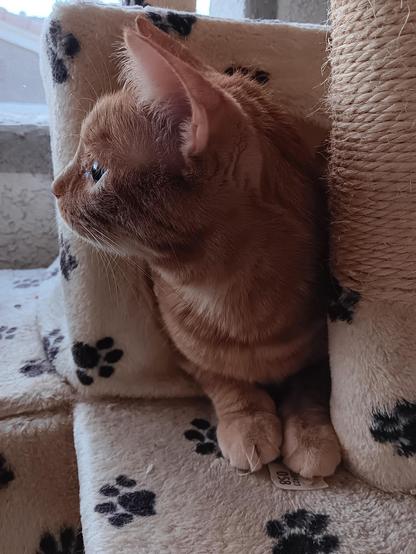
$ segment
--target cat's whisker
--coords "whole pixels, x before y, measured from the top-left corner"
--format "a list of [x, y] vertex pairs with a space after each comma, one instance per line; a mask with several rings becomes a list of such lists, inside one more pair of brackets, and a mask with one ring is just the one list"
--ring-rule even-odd
[[[104, 54], [102, 54], [103, 66], [105, 69], [106, 74], [107, 78], [108, 88], [107, 92], [109, 93], [113, 92], [116, 88], [117, 77], [116, 79], [112, 78], [110, 74], [108, 61], [104, 56]], [[110, 58], [111, 60], [111, 56], [110, 54]]]
[[78, 107], [74, 106], [71, 106], [71, 110], [83, 112], [85, 117], [89, 110], [82, 105], [86, 101], [91, 103], [92, 106], [97, 100], [97, 98], [88, 97], [82, 96], [77, 96], [73, 91], [69, 91], [69, 95], [71, 99], [71, 101], [75, 100], [75, 101], [78, 105]]
[[[103, 263], [104, 272], [106, 277], [109, 294], [110, 294], [115, 290], [116, 293], [115, 296], [117, 300], [119, 291], [117, 281], [115, 277], [114, 272], [112, 268], [112, 261], [108, 253], [101, 249], [96, 248], [97, 255], [102, 259]], [[88, 238], [89, 237], [95, 243], [99, 243], [99, 239], [92, 228], [87, 228], [85, 225], [81, 224], [81, 227]], [[112, 275], [113, 281], [114, 286], [111, 285], [110, 278], [108, 271], [109, 269], [112, 271]]]
[[[95, 102], [98, 100], [101, 95], [99, 95], [97, 91], [91, 81], [84, 75], [84, 79], [89, 86], [92, 91], [94, 94], [96, 99]], [[92, 66], [93, 68], [93, 64], [91, 64]]]
[[[95, 241], [99, 244], [103, 244], [112, 254], [110, 259], [110, 254], [106, 253], [106, 255], [110, 260], [109, 264], [109, 268], [112, 273], [114, 285], [116, 289], [116, 296], [119, 300], [120, 296], [120, 291], [118, 279], [116, 277], [113, 266], [113, 263], [120, 267], [117, 263], [117, 259], [119, 259], [120, 255], [117, 249], [116, 243], [107, 235], [95, 227], [91, 226], [94, 230], [94, 235]], [[125, 277], [121, 271], [120, 274]], [[126, 281], [128, 284], [128, 280], [126, 277]]]
[[[115, 88], [114, 79], [111, 78], [108, 67], [108, 59], [102, 54], [101, 58], [103, 62], [100, 69], [104, 68], [107, 76], [108, 82], [108, 89], [102, 91], [102, 94], [109, 94], [114, 92]], [[102, 76], [98, 68], [97, 64], [92, 61], [91, 57], [86, 54], [89, 62], [94, 71], [98, 81], [102, 81]], [[98, 101], [98, 95], [96, 99]]]
[[[132, 283], [136, 281], [130, 278], [122, 268], [121, 264], [117, 264], [119, 273], [123, 278], [125, 284], [130, 291], [138, 306], [141, 300], [136, 289]], [[119, 258], [120, 262], [124, 262], [127, 258], [126, 259], [122, 258]]]

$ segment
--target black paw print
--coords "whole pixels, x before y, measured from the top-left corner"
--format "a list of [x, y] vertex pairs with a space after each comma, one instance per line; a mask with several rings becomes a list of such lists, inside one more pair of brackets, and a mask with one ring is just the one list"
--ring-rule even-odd
[[217, 439], [215, 426], [211, 426], [210, 422], [204, 419], [197, 418], [191, 421], [191, 425], [195, 428], [186, 430], [184, 433], [185, 438], [196, 443], [195, 452], [202, 455], [213, 454], [215, 453], [217, 457], [223, 457], [219, 449]]
[[0, 454], [0, 488], [6, 487], [10, 482], [14, 480], [15, 476], [13, 472], [10, 468], [6, 461], [6, 460], [2, 454]]
[[66, 527], [61, 529], [58, 540], [55, 536], [48, 532], [44, 533], [41, 538], [36, 554], [84, 554], [84, 546], [82, 532], [81, 530], [75, 531], [75, 529], [71, 527]]
[[46, 357], [50, 364], [54, 365], [55, 360], [59, 352], [60, 346], [64, 338], [59, 329], [55, 329], [42, 338], [42, 342]]
[[60, 84], [64, 83], [69, 78], [68, 65], [68, 61], [73, 59], [80, 50], [80, 45], [78, 39], [71, 33], [64, 34], [60, 22], [52, 20], [50, 24], [49, 31], [46, 38], [47, 46], [47, 53], [51, 68], [52, 76], [54, 82]]
[[146, 7], [151, 5], [144, 0], [126, 0], [125, 5], [129, 6], [133, 6]]
[[43, 280], [48, 280], [54, 277], [58, 274], [59, 270], [58, 267], [54, 267], [49, 270], [47, 270], [43, 278]]
[[14, 338], [18, 327], [14, 327], [0, 326], [0, 340], [5, 339], [9, 339], [9, 340]]
[[254, 80], [258, 83], [262, 85], [266, 84], [269, 81], [270, 75], [268, 72], [260, 69], [249, 68], [242, 66], [232, 65], [225, 69], [224, 73], [230, 76], [234, 75], [235, 73], [239, 73], [249, 78]]
[[95, 346], [80, 342], [75, 343], [72, 348], [72, 355], [75, 363], [78, 367], [77, 374], [79, 381], [84, 385], [91, 385], [94, 380], [92, 376], [87, 374], [84, 370], [95, 370], [98, 366], [98, 376], [105, 378], [109, 378], [114, 372], [114, 368], [113, 364], [117, 363], [122, 357], [124, 353], [119, 349], [113, 349], [114, 343], [114, 339], [110, 337], [106, 337], [97, 341]]
[[78, 267], [78, 262], [76, 258], [71, 254], [69, 241], [64, 240], [61, 234], [59, 239], [60, 245], [60, 266], [61, 272], [64, 278], [68, 281], [72, 272]]
[[64, 338], [59, 329], [55, 329], [42, 338], [42, 343], [46, 357], [42, 359], [33, 359], [26, 361], [24, 365], [18, 371], [28, 377], [36, 377], [45, 373], [56, 373], [55, 360], [59, 352], [60, 346]]
[[121, 527], [132, 522], [135, 517], [143, 517], [155, 515], [155, 494], [147, 490], [139, 490], [128, 492], [124, 492], [125, 489], [131, 489], [137, 486], [137, 482], [133, 479], [131, 479], [123, 474], [116, 478], [115, 485], [107, 484], [100, 488], [99, 493], [103, 496], [112, 498], [113, 500], [95, 505], [95, 512], [108, 515], [108, 520], [110, 524], [116, 527]]
[[330, 320], [334, 322], [337, 321], [344, 321], [351, 324], [353, 320], [353, 316], [356, 305], [361, 299], [360, 293], [346, 287], [342, 287], [335, 277], [331, 277], [329, 296], [328, 313]]
[[329, 521], [329, 516], [325, 514], [317, 514], [299, 508], [297, 511], [286, 513], [281, 520], [271, 520], [266, 523], [266, 532], [269, 537], [278, 541], [273, 547], [272, 554], [329, 554], [338, 550], [339, 544], [339, 540], [337, 536], [328, 534], [324, 534], [327, 529]]
[[39, 279], [24, 278], [26, 279], [18, 279], [13, 281], [13, 288], [18, 289], [24, 289], [28, 288], [39, 287], [40, 283]]
[[27, 360], [24, 364], [19, 370], [19, 372], [28, 377], [36, 377], [46, 373], [54, 373], [55, 371], [54, 369], [46, 359], [39, 359], [35, 359]]
[[370, 431], [376, 442], [383, 443], [391, 443], [396, 453], [400, 456], [408, 457], [416, 455], [416, 404], [402, 400], [398, 402], [393, 410], [389, 413], [386, 411], [377, 411], [373, 413], [373, 424]]
[[167, 33], [173, 31], [183, 37], [187, 37], [191, 33], [193, 25], [197, 20], [195, 16], [188, 14], [181, 14], [169, 11], [165, 14], [162, 15], [158, 13], [147, 11], [146, 15], [157, 28]]

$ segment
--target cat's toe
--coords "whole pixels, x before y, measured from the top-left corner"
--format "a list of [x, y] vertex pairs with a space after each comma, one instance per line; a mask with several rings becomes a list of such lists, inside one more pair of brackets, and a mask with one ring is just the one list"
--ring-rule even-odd
[[231, 465], [243, 470], [255, 471], [260, 470], [262, 466], [274, 460], [279, 456], [282, 437], [280, 420], [275, 414], [266, 412], [242, 412], [221, 418], [220, 418], [217, 430], [218, 443], [224, 457], [230, 461]]
[[285, 425], [282, 451], [284, 464], [290, 469], [305, 478], [324, 477], [332, 475], [335, 471], [341, 460], [341, 452], [339, 442], [332, 425], [328, 423], [309, 425], [302, 422], [296, 418], [291, 418]]

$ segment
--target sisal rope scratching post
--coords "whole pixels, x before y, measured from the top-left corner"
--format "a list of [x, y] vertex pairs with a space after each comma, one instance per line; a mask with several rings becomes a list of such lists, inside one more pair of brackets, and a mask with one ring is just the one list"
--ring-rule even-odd
[[330, 350], [333, 385], [331, 407], [334, 423], [342, 444], [347, 464], [352, 471], [375, 485], [388, 490], [416, 490], [416, 117], [416, 0], [404, 0], [331, 0], [331, 15], [333, 28], [331, 50], [332, 78], [329, 95], [332, 119], [330, 176], [331, 252], [334, 297], [330, 309]]

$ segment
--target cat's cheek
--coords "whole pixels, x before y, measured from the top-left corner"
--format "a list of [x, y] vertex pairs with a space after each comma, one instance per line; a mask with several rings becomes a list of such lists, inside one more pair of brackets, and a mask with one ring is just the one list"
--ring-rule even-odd
[[58, 208], [59, 213], [64, 224], [68, 228], [78, 234], [82, 234], [78, 230], [77, 222], [79, 219], [76, 215], [72, 213], [71, 208], [71, 202], [68, 202], [64, 197], [57, 202]]
[[72, 223], [70, 218], [68, 216], [65, 209], [58, 204], [58, 208], [60, 216], [61, 216], [61, 220], [63, 223], [65, 227], [72, 231], [74, 230], [74, 227]]
[[85, 188], [85, 192], [93, 199], [99, 199], [100, 195], [105, 191], [107, 186], [108, 186], [108, 175], [104, 174], [99, 181], [95, 182], [89, 182]]
[[64, 203], [60, 198], [56, 203], [58, 211], [61, 217], [64, 221], [65, 222], [67, 221], [67, 217], [66, 210]]

